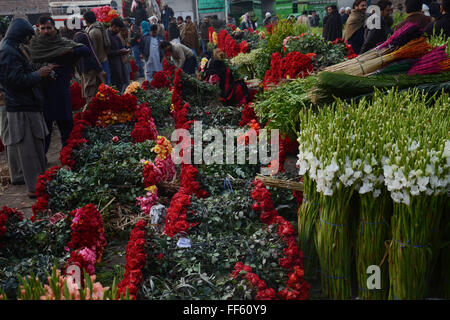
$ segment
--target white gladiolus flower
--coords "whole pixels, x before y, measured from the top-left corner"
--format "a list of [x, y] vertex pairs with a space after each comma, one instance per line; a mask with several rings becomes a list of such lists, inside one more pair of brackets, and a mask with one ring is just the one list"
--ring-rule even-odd
[[364, 194], [372, 191], [373, 189], [373, 184], [371, 183], [364, 183], [360, 189], [359, 188], [359, 193], [362, 194]]
[[372, 171], [372, 166], [368, 165], [367, 163], [364, 167], [363, 171], [368, 174], [370, 174]]
[[416, 196], [420, 194], [420, 191], [418, 186], [417, 185], [413, 185], [410, 190], [411, 195]]
[[373, 197], [376, 198], [381, 194], [381, 190], [379, 189], [375, 189], [373, 192]]

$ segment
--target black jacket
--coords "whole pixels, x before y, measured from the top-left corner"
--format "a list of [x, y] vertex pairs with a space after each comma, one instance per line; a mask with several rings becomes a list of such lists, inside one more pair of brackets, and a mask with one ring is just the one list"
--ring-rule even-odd
[[333, 10], [331, 14], [326, 16], [323, 21], [323, 38], [327, 41], [333, 41], [337, 39], [338, 38], [342, 38], [342, 22], [341, 17], [337, 11]]
[[373, 29], [366, 28], [365, 30], [364, 39], [364, 43], [361, 49], [360, 53], [363, 53], [373, 48], [377, 45], [387, 40], [387, 39], [392, 32], [392, 31], [388, 26], [388, 24], [383, 16], [382, 18], [381, 16], [380, 29], [373, 28]]
[[27, 36], [35, 34], [30, 23], [26, 19], [19, 18], [12, 21], [4, 40], [0, 44], [0, 82], [3, 87], [5, 99], [6, 109], [9, 112], [42, 111], [44, 100], [42, 89], [40, 86], [41, 81], [41, 77], [21, 50], [20, 45], [25, 42]]
[[433, 29], [435, 29], [435, 32], [438, 36], [442, 30], [444, 32], [444, 36], [448, 38], [450, 37], [450, 13], [446, 13], [439, 19], [429, 24], [425, 27], [424, 32], [425, 33], [430, 36], [433, 34]]

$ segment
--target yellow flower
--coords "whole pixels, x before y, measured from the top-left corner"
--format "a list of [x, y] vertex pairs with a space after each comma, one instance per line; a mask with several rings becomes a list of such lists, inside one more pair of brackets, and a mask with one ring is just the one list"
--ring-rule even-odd
[[218, 36], [216, 32], [214, 31], [212, 35], [213, 39], [213, 41], [214, 45], [216, 45], [217, 47], [218, 41]]
[[154, 147], [153, 150], [154, 152], [159, 154], [159, 152], [160, 154], [162, 150], [160, 146], [158, 145]]
[[133, 81], [135, 82], [133, 82], [126, 88], [125, 93], [127, 93], [131, 94], [135, 92], [136, 92], [136, 91], [140, 86], [139, 82]]
[[151, 192], [151, 193], [155, 194], [156, 188], [157, 188], [156, 185], [152, 185], [152, 186], [145, 188], [145, 190]]

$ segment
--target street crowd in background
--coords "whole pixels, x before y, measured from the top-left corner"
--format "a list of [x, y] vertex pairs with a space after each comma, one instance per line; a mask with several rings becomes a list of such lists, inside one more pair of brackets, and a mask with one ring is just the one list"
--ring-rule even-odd
[[[0, 45], [0, 93], [1, 139], [6, 147], [8, 162], [12, 184], [26, 184], [29, 198], [34, 198], [37, 178], [45, 171], [52, 129], [55, 122], [61, 134], [61, 144], [65, 146], [73, 127], [73, 119], [70, 96], [70, 86], [75, 70], [81, 80], [83, 96], [88, 103], [96, 94], [100, 84], [112, 85], [123, 92], [130, 83], [131, 64], [130, 60], [133, 56], [141, 78], [151, 81], [155, 73], [162, 70], [163, 57], [170, 57], [177, 67], [192, 75], [196, 74], [199, 58], [208, 54], [211, 59], [210, 67], [219, 78], [227, 75], [227, 68], [220, 58], [209, 54], [207, 47], [210, 26], [217, 31], [226, 26], [224, 21], [218, 19], [217, 15], [204, 17], [198, 26], [190, 17], [175, 16], [173, 9], [164, 3], [161, 17], [149, 16], [141, 2], [137, 0], [132, 7], [134, 18], [114, 18], [107, 27], [98, 21], [93, 11], [84, 13], [85, 28], [73, 31], [66, 25], [59, 30], [55, 27], [55, 21], [49, 16], [40, 16], [37, 26], [32, 26], [25, 18], [16, 18], [11, 23]], [[366, 26], [367, 14], [367, 0], [355, 0], [352, 8], [341, 8], [339, 12], [335, 4], [326, 8], [327, 13], [322, 21], [315, 10], [310, 15], [305, 11], [299, 17], [289, 16], [289, 21], [314, 27], [323, 26], [323, 37], [330, 42], [343, 37], [359, 55], [386, 40], [393, 31], [392, 4], [389, 0], [378, 0], [381, 17], [381, 28], [371, 29]], [[407, 21], [417, 23], [429, 33], [435, 28], [438, 33], [442, 30], [445, 36], [450, 36], [450, 0], [443, 0], [441, 5], [434, 2], [424, 3], [420, 0], [406, 0], [406, 19], [394, 27], [399, 29]], [[253, 13], [245, 13], [238, 22], [230, 15], [228, 21], [243, 30], [257, 29], [258, 25]], [[261, 26], [266, 27], [277, 23], [278, 17], [267, 11]], [[225, 81], [216, 81], [223, 87]]]

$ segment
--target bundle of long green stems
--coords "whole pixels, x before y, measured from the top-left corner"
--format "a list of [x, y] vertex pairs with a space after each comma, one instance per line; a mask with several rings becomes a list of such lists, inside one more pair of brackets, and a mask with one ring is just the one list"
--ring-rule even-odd
[[316, 223], [319, 213], [319, 204], [320, 194], [316, 192], [314, 182], [309, 178], [305, 176], [303, 184], [304, 189], [303, 196], [303, 201], [301, 207], [299, 208], [298, 221], [298, 226], [299, 244], [305, 256], [304, 264], [305, 278], [308, 279], [315, 279], [319, 276], [318, 271], [319, 265], [316, 247], [315, 248]]
[[433, 253], [432, 247], [433, 237], [433, 232], [440, 227], [442, 215], [443, 197], [429, 196], [413, 197], [409, 206], [404, 204], [394, 203], [394, 207], [392, 221], [392, 244], [390, 248], [389, 266], [390, 282], [390, 289], [389, 298], [394, 300], [425, 299], [428, 288], [429, 278], [431, 272]]
[[319, 218], [316, 223], [317, 227], [316, 246], [320, 263], [322, 291], [326, 298], [335, 299], [351, 299], [351, 246], [350, 224], [351, 212], [350, 203], [353, 193], [353, 188], [340, 188], [331, 196], [320, 195], [320, 207]]
[[[375, 198], [370, 194], [360, 195], [360, 215], [359, 230], [357, 231], [356, 254], [357, 264], [358, 294], [361, 299], [370, 300], [379, 300], [386, 299], [389, 291], [389, 270], [388, 263], [383, 261], [386, 252], [385, 241], [390, 239], [390, 218], [392, 214], [392, 202], [387, 191], [383, 191], [379, 197]], [[368, 273], [367, 271], [369, 266], [378, 266], [380, 269], [379, 287], [373, 287], [368, 285]]]

